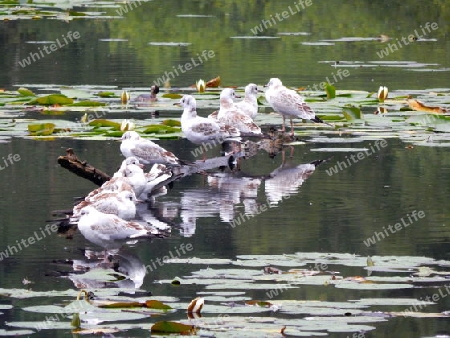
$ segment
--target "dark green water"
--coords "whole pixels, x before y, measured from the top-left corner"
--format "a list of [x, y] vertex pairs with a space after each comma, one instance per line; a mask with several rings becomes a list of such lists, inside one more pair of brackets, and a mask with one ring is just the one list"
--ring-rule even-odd
[[[171, 80], [172, 86], [188, 86], [200, 78], [208, 79], [221, 75], [223, 85], [244, 85], [250, 81], [263, 85], [270, 77], [278, 76], [289, 86], [308, 87], [334, 77], [339, 69], [331, 66], [336, 60], [351, 74], [335, 83], [337, 89], [357, 89], [376, 91], [381, 83], [392, 89], [427, 89], [448, 87], [450, 8], [445, 0], [427, 1], [401, 1], [313, 1], [311, 6], [269, 27], [263, 33], [277, 39], [237, 39], [232, 37], [253, 35], [251, 29], [293, 5], [293, 1], [150, 1], [117, 19], [76, 20], [67, 23], [56, 20], [19, 20], [0, 23], [0, 86], [9, 89], [28, 84], [103, 85], [122, 87], [148, 87], [166, 72], [197, 57], [205, 50], [214, 50], [214, 57]], [[450, 193], [450, 158], [445, 147], [416, 147], [409, 149], [398, 139], [387, 139], [387, 147], [333, 175], [328, 174], [330, 168], [348, 159], [349, 154], [339, 151], [328, 153], [312, 151], [326, 145], [309, 143], [295, 147], [294, 157], [290, 161], [297, 164], [333, 157], [330, 161], [318, 167], [290, 198], [234, 228], [223, 219], [236, 217], [245, 210], [242, 201], [220, 208], [197, 208], [192, 200], [196, 196], [203, 196], [203, 200], [218, 201], [222, 195], [201, 176], [189, 177], [178, 183], [156, 202], [160, 210], [172, 209], [174, 223], [185, 226], [182, 237], [176, 229], [170, 239], [138, 244], [130, 249], [145, 264], [183, 244], [193, 245], [190, 255], [205, 258], [233, 258], [241, 254], [287, 254], [301, 251], [352, 253], [362, 255], [407, 255], [449, 260], [450, 239], [448, 201]], [[42, 233], [53, 209], [70, 209], [74, 197], [86, 195], [94, 186], [62, 169], [55, 161], [69, 147], [96, 167], [112, 173], [122, 160], [118, 142], [63, 140], [41, 142], [14, 137], [8, 143], [0, 143], [0, 190], [3, 194], [0, 204], [0, 251], [19, 245], [17, 241]], [[71, 240], [52, 234], [0, 261], [0, 286], [4, 288], [23, 288], [22, 279], [29, 278], [33, 290], [64, 290], [75, 286], [65, 275], [72, 267], [61, 262], [83, 258], [83, 249], [93, 247], [78, 232]], [[418, 319], [398, 318], [376, 325], [365, 337], [425, 337], [448, 331], [448, 322], [443, 319]], [[405, 45], [382, 59], [376, 54], [390, 45], [377, 41], [326, 41], [345, 37], [372, 38], [384, 33], [398, 40], [422, 29], [427, 22], [436, 23], [438, 28], [422, 36], [423, 40]], [[153, 280], [168, 279], [188, 273], [190, 267], [168, 264], [147, 275], [141, 287], [155, 294], [194, 298], [163, 285], [154, 285]], [[52, 41], [69, 31], [80, 32], [80, 39], [26, 67], [18, 64], [39, 46], [25, 41]], [[326, 290], [307, 287], [285, 293], [287, 299], [347, 300], [367, 296], [364, 292]], [[243, 164], [242, 172], [251, 175], [266, 175], [282, 165], [281, 153], [272, 160], [266, 153], [261, 153]], [[426, 216], [404, 229], [368, 247], [363, 241], [398, 221], [415, 210]], [[194, 146], [185, 140], [159, 142], [182, 158], [191, 159]], [[422, 293], [415, 291], [373, 292], [369, 297], [407, 296], [416, 298]], [[34, 315], [16, 310], [1, 315], [4, 321], [33, 319]], [[256, 187], [258, 204], [266, 201], [265, 182]], [[148, 42], [188, 42], [188, 46], [154, 46]], [[444, 299], [432, 310], [436, 312], [449, 310], [449, 299]], [[369, 142], [345, 144], [345, 147], [369, 147]], [[62, 330], [34, 336], [60, 336]], [[286, 32], [306, 32], [308, 35], [278, 35]], [[8, 163], [9, 154], [21, 156], [19, 160]], [[188, 14], [210, 15], [211, 17], [177, 17]], [[108, 38], [127, 39], [123, 42], [99, 41]], [[251, 291], [252, 297], [263, 297], [263, 292]], [[136, 329], [134, 335], [149, 336]], [[114, 9], [107, 9], [108, 14], [117, 15]]]

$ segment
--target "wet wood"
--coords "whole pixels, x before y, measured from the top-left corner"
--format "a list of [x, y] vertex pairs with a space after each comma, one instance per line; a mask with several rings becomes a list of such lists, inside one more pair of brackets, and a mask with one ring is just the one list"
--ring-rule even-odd
[[57, 162], [64, 168], [77, 175], [90, 181], [99, 186], [112, 178], [109, 175], [98, 169], [92, 166], [86, 161], [82, 161], [78, 159], [74, 152], [72, 148], [67, 148], [65, 156], [59, 156]]

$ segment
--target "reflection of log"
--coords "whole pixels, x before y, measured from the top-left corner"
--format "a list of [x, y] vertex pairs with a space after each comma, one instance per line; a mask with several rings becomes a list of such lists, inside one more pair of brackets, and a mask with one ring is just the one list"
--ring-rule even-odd
[[66, 156], [59, 156], [57, 161], [63, 168], [67, 169], [72, 172], [79, 176], [89, 180], [100, 187], [104, 182], [108, 181], [111, 177], [105, 173], [88, 164], [86, 161], [80, 161], [74, 153], [72, 148], [68, 148], [66, 151]]

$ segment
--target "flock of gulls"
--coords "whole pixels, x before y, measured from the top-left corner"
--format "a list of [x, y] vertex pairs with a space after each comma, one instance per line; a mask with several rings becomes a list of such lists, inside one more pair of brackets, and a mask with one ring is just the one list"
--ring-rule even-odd
[[[174, 167], [193, 164], [179, 159], [176, 155], [148, 139], [141, 137], [136, 131], [126, 131], [122, 136], [120, 150], [125, 159], [110, 181], [105, 182], [101, 187], [88, 194], [85, 199], [74, 207], [70, 220], [72, 224], [77, 224], [79, 231], [87, 240], [108, 250], [119, 249], [124, 243], [142, 238], [167, 237], [170, 233], [170, 226], [158, 226], [150, 222], [136, 220], [137, 211], [144, 202], [166, 192], [165, 184], [175, 175]], [[251, 83], [245, 87], [245, 98], [239, 102], [234, 102], [237, 96], [232, 88], [224, 88], [220, 95], [220, 109], [205, 118], [197, 115], [195, 97], [185, 94], [177, 104], [182, 107], [181, 125], [183, 133], [188, 140], [196, 144], [205, 144], [211, 142], [221, 143], [228, 140], [235, 140], [247, 136], [263, 137], [261, 129], [253, 120], [258, 114], [257, 96], [260, 91], [256, 84]], [[294, 134], [292, 118], [300, 118], [319, 123], [323, 123], [298, 93], [285, 87], [278, 78], [272, 78], [266, 86], [265, 96], [267, 101], [283, 118], [282, 132], [285, 132], [285, 118], [289, 117], [291, 124], [291, 134]], [[147, 173], [143, 168], [147, 165], [151, 168]]]

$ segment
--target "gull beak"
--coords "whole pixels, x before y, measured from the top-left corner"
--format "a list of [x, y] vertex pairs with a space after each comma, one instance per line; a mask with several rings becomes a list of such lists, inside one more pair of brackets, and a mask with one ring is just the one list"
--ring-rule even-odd
[[179, 102], [177, 102], [172, 105], [176, 106], [181, 107], [181, 103]]

